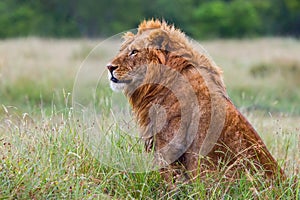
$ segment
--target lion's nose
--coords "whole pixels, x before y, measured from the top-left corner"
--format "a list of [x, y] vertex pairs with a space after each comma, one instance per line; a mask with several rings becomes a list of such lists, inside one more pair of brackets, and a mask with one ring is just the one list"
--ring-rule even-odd
[[111, 72], [112, 72], [118, 68], [118, 66], [114, 66], [110, 64], [108, 65], [107, 66], [108, 70]]

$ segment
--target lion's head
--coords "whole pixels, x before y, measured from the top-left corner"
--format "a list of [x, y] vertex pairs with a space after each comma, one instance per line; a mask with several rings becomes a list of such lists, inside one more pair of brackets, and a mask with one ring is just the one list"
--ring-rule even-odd
[[[134, 34], [128, 31], [124, 36], [124, 41], [118, 54], [107, 66], [109, 73], [110, 84], [112, 89], [117, 91], [121, 91], [127, 88], [128, 85], [133, 85], [140, 84], [145, 77], [148, 67], [154, 64], [166, 65], [167, 58], [173, 57], [178, 62], [182, 62], [180, 66], [184, 67], [192, 65], [196, 62], [198, 53], [194, 55], [194, 51], [191, 44], [183, 32], [169, 25], [165, 22], [162, 22], [158, 20], [143, 21], [139, 26], [137, 34]], [[207, 63], [207, 67], [210, 67], [211, 63], [207, 57], [203, 56], [201, 63]], [[176, 65], [168, 64], [173, 67]], [[179, 71], [182, 69], [175, 69]]]

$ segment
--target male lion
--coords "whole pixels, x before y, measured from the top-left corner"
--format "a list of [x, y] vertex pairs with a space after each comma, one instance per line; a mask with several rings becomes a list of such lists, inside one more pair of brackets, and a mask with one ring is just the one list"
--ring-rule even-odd
[[155, 161], [159, 166], [164, 179], [168, 181], [176, 180], [176, 176], [187, 179], [201, 177], [210, 172], [220, 172], [221, 168], [225, 169], [224, 176], [229, 177], [237, 177], [241, 170], [252, 173], [262, 172], [264, 176], [273, 178], [284, 175], [282, 171], [254, 129], [241, 113], [234, 106], [227, 95], [220, 69], [203, 53], [198, 51], [181, 31], [163, 21], [155, 20], [149, 20], [141, 23], [136, 34], [129, 32], [124, 35], [124, 40], [119, 53], [108, 66], [111, 89], [122, 91], [128, 98], [140, 128], [142, 138], [145, 142], [147, 152], [153, 150], [155, 154]]

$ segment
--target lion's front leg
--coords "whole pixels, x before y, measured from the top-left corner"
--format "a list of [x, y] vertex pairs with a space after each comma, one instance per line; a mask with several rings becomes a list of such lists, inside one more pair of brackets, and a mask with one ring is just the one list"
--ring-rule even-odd
[[175, 189], [178, 185], [187, 183], [190, 179], [188, 175], [184, 166], [179, 162], [175, 162], [165, 167], [160, 169], [160, 174], [164, 180], [167, 184], [168, 185], [168, 189], [171, 190]]

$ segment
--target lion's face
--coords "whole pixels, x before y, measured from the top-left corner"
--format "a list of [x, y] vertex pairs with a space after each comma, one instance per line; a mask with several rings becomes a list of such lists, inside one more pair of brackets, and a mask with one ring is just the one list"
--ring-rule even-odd
[[150, 64], [163, 64], [164, 58], [164, 51], [154, 45], [157, 38], [153, 38], [153, 32], [158, 31], [154, 30], [149, 30], [142, 34], [136, 35], [130, 34], [125, 37], [127, 37], [125, 41], [121, 47], [119, 54], [107, 65], [108, 70], [108, 74], [111, 88], [116, 91], [122, 91], [130, 85], [136, 85], [142, 82], [147, 72], [147, 69]]

